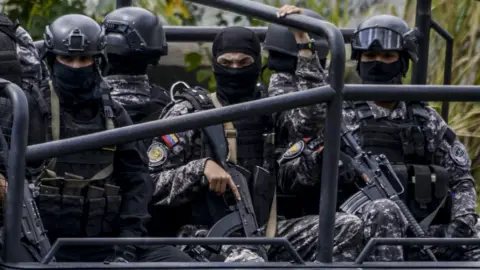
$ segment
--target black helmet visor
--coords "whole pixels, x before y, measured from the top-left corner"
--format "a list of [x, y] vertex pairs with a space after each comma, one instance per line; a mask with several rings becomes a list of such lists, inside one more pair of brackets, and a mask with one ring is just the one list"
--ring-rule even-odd
[[352, 40], [352, 45], [353, 49], [360, 50], [369, 50], [373, 49], [395, 51], [397, 50], [400, 51], [404, 49], [403, 46], [404, 42], [403, 40], [403, 36], [398, 33], [387, 28], [376, 27], [372, 28], [363, 29], [356, 33], [355, 34]]

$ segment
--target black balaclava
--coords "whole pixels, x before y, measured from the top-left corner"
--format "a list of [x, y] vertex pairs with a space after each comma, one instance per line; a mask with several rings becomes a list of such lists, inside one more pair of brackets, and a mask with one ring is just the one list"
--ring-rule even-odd
[[293, 74], [295, 73], [298, 59], [299, 58], [279, 52], [273, 51], [269, 51], [269, 55], [267, 59], [267, 68], [276, 72], [284, 72], [288, 73]]
[[[213, 43], [212, 49], [213, 61], [213, 70], [217, 83], [216, 88], [216, 92], [220, 99], [231, 104], [242, 102], [254, 99], [258, 93], [256, 93], [256, 83], [259, 77], [261, 70], [261, 50], [260, 43], [254, 32], [244, 27], [226, 27], [216, 37]], [[253, 57], [254, 61], [251, 65], [241, 68], [235, 68], [225, 67], [217, 63], [216, 58], [225, 53], [230, 53], [232, 52], [241, 52]]]
[[53, 80], [55, 85], [55, 89], [57, 93], [61, 98], [63, 102], [70, 103], [83, 103], [93, 99], [98, 98], [97, 94], [95, 92], [95, 86], [99, 76], [98, 71], [95, 64], [79, 68], [73, 68], [63, 64], [56, 60], [53, 62]]
[[156, 64], [160, 59], [160, 53], [155, 54], [132, 54], [128, 55], [108, 54], [109, 66], [109, 70], [108, 75], [145, 75], [147, 72], [148, 66], [152, 64]]

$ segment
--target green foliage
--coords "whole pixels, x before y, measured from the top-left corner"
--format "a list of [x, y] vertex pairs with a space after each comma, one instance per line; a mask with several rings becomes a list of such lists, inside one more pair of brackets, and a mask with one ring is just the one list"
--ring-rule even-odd
[[41, 39], [43, 35], [46, 25], [50, 23], [56, 18], [64, 14], [75, 13], [83, 14], [85, 9], [85, 0], [7, 0], [3, 6], [4, 10], [3, 11], [7, 13], [11, 19], [19, 19], [20, 23], [28, 30], [34, 40]]

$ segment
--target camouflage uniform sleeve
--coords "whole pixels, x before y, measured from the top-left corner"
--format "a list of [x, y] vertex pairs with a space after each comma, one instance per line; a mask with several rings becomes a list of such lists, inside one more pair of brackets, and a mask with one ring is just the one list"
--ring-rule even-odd
[[33, 85], [33, 84], [38, 86], [41, 79], [41, 69], [40, 58], [29, 33], [23, 28], [19, 26], [16, 30], [15, 34], [19, 41], [17, 45], [17, 53], [22, 69], [23, 74], [22, 79], [22, 88], [27, 89]]
[[[178, 205], [186, 203], [190, 201], [196, 192], [200, 189], [200, 185], [207, 158], [201, 158], [195, 154], [194, 148], [199, 146], [200, 142], [200, 132], [196, 130], [190, 130], [185, 132], [173, 134], [155, 138], [148, 150], [149, 164], [150, 171], [155, 184], [154, 201], [155, 205]], [[185, 100], [176, 104], [172, 107], [164, 114], [163, 118], [167, 118], [184, 115], [191, 112], [192, 108], [191, 104]]]
[[472, 226], [476, 223], [476, 202], [477, 196], [473, 178], [471, 174], [471, 161], [465, 147], [458, 139], [453, 131], [445, 122], [434, 110], [429, 108], [429, 118], [425, 127], [427, 135], [433, 136], [433, 139], [427, 140], [430, 142], [427, 146], [428, 150], [435, 153], [435, 164], [445, 167], [451, 174], [450, 182], [450, 186], [453, 193], [452, 220], [457, 219], [461, 219], [468, 224]]
[[[274, 73], [271, 77], [268, 92], [270, 96], [276, 96], [289, 93], [306, 90], [324, 85], [326, 76], [325, 72], [320, 67], [317, 54], [313, 54], [310, 58], [300, 57], [298, 59], [295, 77], [287, 73]], [[275, 115], [277, 127], [280, 133], [287, 134], [288, 141], [295, 141], [301, 138], [315, 136], [318, 131], [321, 127], [326, 111], [326, 105], [323, 103], [307, 107], [297, 108], [279, 113]]]
[[317, 184], [320, 180], [322, 160], [322, 153], [323, 147], [321, 138], [317, 138], [312, 140], [304, 139], [292, 144], [279, 160], [278, 186], [281, 191], [285, 193], [302, 194], [307, 189], [309, 189]]

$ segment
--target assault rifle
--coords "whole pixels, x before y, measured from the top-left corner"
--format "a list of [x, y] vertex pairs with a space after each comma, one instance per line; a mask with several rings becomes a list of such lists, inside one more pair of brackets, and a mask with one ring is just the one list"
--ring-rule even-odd
[[[21, 231], [26, 240], [38, 251], [41, 257], [45, 256], [50, 249], [51, 245], [45, 230], [43, 226], [33, 193], [36, 189], [32, 187], [35, 184], [30, 184], [25, 178], [23, 204], [23, 210], [21, 224]], [[9, 150], [8, 143], [1, 129], [0, 130], [0, 138], [1, 152], [0, 157], [4, 162], [4, 164], [8, 164], [8, 158]], [[40, 260], [42, 258], [36, 258]]]
[[[247, 181], [251, 176], [249, 171], [239, 166], [226, 163], [228, 152], [228, 147], [223, 126], [224, 125], [216, 125], [203, 128], [203, 132], [208, 140], [212, 150], [213, 159], [229, 173], [238, 189], [241, 196], [241, 201], [236, 201], [236, 205], [231, 213], [223, 217], [214, 224], [210, 229], [206, 237], [227, 237], [232, 233], [241, 229], [247, 237], [253, 236], [258, 230], [258, 226], [253, 206], [252, 199]], [[216, 252], [220, 251], [220, 246], [208, 246]], [[202, 181], [204, 185], [208, 185], [208, 181], [204, 178]]]
[[[364, 206], [369, 202], [380, 199], [389, 199], [397, 204], [403, 214], [406, 218], [416, 237], [424, 237], [425, 233], [417, 221], [403, 201], [399, 198], [399, 194], [403, 193], [404, 189], [400, 181], [388, 160], [386, 156], [382, 154], [374, 156], [371, 152], [367, 153], [362, 150], [353, 136], [352, 131], [348, 129], [344, 123], [341, 124], [341, 138], [343, 143], [347, 148], [347, 155], [356, 174], [363, 180], [365, 185], [362, 187], [359, 186], [360, 190], [341, 205], [340, 209], [346, 213], [351, 214], [356, 214]], [[425, 251], [432, 260], [436, 262], [436, 257], [430, 249], [426, 247]], [[398, 192], [392, 184], [391, 180], [396, 181], [400, 190]]]
[[21, 225], [23, 234], [27, 241], [31, 244], [37, 249], [39, 253], [42, 258], [47, 254], [51, 247], [46, 231], [43, 226], [43, 224], [36, 204], [34, 196], [35, 188], [32, 186], [35, 184], [29, 184], [27, 180], [25, 180], [24, 195], [24, 205], [23, 209]]

